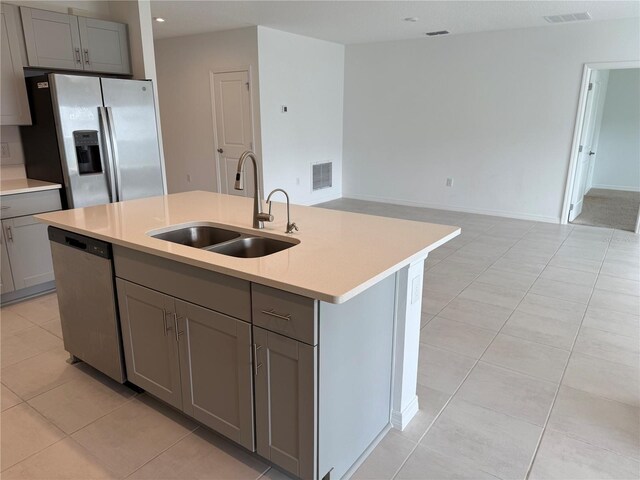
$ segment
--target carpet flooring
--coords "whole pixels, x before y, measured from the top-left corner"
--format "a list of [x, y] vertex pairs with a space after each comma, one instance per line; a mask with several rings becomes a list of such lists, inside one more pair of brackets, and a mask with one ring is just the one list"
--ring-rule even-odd
[[640, 206], [640, 192], [619, 191], [613, 190], [592, 188], [585, 197], [581, 214], [571, 223], [575, 224], [614, 228], [629, 231], [634, 231]]

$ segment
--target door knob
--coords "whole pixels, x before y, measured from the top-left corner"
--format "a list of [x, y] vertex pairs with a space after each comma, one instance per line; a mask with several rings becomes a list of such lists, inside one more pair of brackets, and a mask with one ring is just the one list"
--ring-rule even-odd
[[217, 151], [217, 152], [221, 154], [223, 153], [223, 149], [222, 148], [218, 148]]
[[590, 151], [588, 155], [591, 156], [596, 154], [596, 152], [592, 151]]

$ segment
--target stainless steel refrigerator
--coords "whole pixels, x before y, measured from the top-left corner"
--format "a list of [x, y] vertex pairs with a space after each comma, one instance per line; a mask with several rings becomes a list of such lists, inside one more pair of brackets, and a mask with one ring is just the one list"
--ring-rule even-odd
[[164, 194], [165, 190], [157, 130], [153, 87], [151, 81], [57, 74], [26, 78], [33, 125], [20, 128], [24, 152], [27, 177], [64, 184], [65, 207], [75, 208]]

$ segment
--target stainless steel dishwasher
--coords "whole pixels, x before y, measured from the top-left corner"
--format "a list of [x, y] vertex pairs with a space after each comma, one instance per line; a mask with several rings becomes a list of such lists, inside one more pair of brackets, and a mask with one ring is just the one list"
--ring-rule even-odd
[[64, 347], [72, 356], [83, 361], [119, 382], [124, 383], [126, 379], [120, 328], [118, 317], [114, 282], [111, 244], [53, 227], [49, 227], [48, 231], [51, 247], [62, 328]]

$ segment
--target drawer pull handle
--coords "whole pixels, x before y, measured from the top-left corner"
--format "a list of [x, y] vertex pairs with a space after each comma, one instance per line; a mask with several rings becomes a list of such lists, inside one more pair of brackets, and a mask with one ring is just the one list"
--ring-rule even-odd
[[288, 321], [292, 320], [291, 319], [291, 314], [283, 315], [276, 313], [273, 309], [271, 310], [262, 310], [262, 313], [269, 316]]
[[12, 208], [9, 206], [3, 206], [1, 207], [0, 208], [0, 209], [5, 210]]

